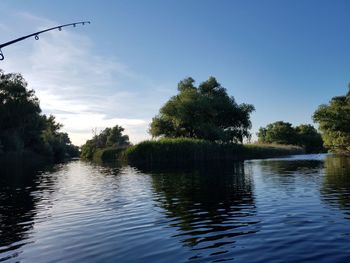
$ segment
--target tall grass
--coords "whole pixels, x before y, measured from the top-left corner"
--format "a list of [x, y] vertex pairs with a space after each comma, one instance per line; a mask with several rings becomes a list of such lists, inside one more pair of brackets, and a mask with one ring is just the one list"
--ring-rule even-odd
[[213, 162], [230, 161], [251, 159], [260, 158], [266, 158], [290, 155], [303, 153], [303, 149], [296, 146], [252, 144], [247, 145], [235, 144], [223, 144], [202, 140], [186, 138], [179, 138], [173, 139], [166, 138], [155, 141], [144, 141], [138, 144], [125, 149], [121, 154], [122, 159], [131, 164], [140, 165], [164, 166], [185, 165], [203, 162]]

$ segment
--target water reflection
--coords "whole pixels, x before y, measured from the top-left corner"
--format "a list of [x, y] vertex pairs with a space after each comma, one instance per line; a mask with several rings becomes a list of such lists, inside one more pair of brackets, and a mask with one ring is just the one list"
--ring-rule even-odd
[[255, 171], [255, 173], [262, 176], [262, 182], [270, 187], [278, 191], [283, 191], [292, 192], [299, 191], [307, 185], [313, 185], [311, 189], [318, 190], [314, 187], [322, 180], [322, 172], [324, 165], [324, 160], [304, 160], [282, 159], [276, 160], [268, 160], [258, 161], [256, 167], [260, 171]]
[[316, 171], [318, 171], [323, 168], [323, 160], [294, 160], [284, 159], [281, 159], [277, 160], [263, 160], [259, 162], [262, 167], [263, 172], [267, 173], [271, 173], [281, 175], [292, 176], [295, 174], [300, 174], [305, 175], [312, 174]]
[[38, 165], [31, 165], [34, 163], [15, 160], [11, 162], [7, 160], [4, 162], [0, 160], [0, 213], [0, 261], [15, 257], [19, 254], [14, 251], [28, 242], [29, 233], [33, 227], [34, 222], [34, 218], [36, 214], [35, 207], [40, 200], [39, 196], [33, 194], [38, 188], [41, 182], [39, 169], [49, 169], [49, 167], [45, 167]]
[[328, 156], [325, 160], [325, 177], [323, 186], [321, 190], [321, 194], [324, 201], [332, 206], [337, 207], [343, 210], [349, 210], [350, 206], [350, 158], [345, 156], [336, 156]]
[[53, 170], [32, 170], [21, 165], [13, 165], [9, 171], [0, 165], [0, 261], [17, 262], [183, 262], [191, 261], [210, 262], [230, 260], [234, 262], [345, 262], [349, 259], [350, 221], [343, 218], [350, 210], [350, 160], [346, 158], [329, 157], [323, 162], [324, 157], [303, 159], [258, 160], [227, 165], [223, 164], [176, 170], [141, 171], [132, 167], [121, 167], [114, 164], [104, 166], [78, 161], [56, 166]]
[[152, 187], [156, 194], [155, 200], [158, 205], [165, 210], [165, 214], [170, 219], [170, 227], [176, 228], [177, 232], [172, 238], [178, 238], [183, 245], [190, 247], [192, 251], [197, 250], [203, 252], [195, 255], [192, 259], [201, 257], [205, 255], [207, 249], [208, 256], [215, 256], [229, 252], [238, 237], [244, 235], [255, 233], [259, 230], [257, 223], [259, 222], [255, 216], [256, 212], [254, 203], [253, 182], [250, 174], [245, 174], [243, 163], [237, 163], [227, 166], [203, 167], [191, 172], [163, 173], [152, 174]]
[[265, 179], [271, 179], [276, 186], [281, 187], [291, 186], [295, 186], [296, 180], [299, 180], [301, 176], [305, 180], [314, 180], [316, 175], [320, 175], [321, 172], [324, 166], [324, 162], [323, 159], [311, 159], [307, 160], [301, 159], [285, 158], [287, 159], [265, 160], [258, 161], [258, 166], [261, 170], [261, 173], [264, 175]]

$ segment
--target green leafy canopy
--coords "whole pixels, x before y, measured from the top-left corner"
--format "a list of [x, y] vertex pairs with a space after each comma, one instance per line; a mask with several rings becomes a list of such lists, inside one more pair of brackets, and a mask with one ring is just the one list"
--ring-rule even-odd
[[78, 153], [78, 148], [72, 145], [67, 134], [59, 131], [62, 125], [56, 122], [53, 116], [42, 115], [38, 99], [35, 95], [35, 91], [27, 89], [27, 83], [21, 75], [13, 73], [6, 74], [0, 69], [0, 152], [16, 152], [20, 153], [26, 151], [34, 152], [56, 159], [61, 159], [70, 156], [76, 156]]
[[179, 137], [185, 137], [203, 139], [212, 141], [233, 142], [243, 142], [243, 138], [250, 138], [249, 130], [251, 127], [250, 114], [255, 110], [253, 105], [249, 104], [237, 104], [234, 97], [228, 95], [226, 89], [220, 85], [214, 77], [210, 77], [207, 81], [202, 82], [197, 88], [194, 84], [195, 82], [193, 78], [189, 77], [179, 82], [178, 87], [178, 94], [170, 98], [160, 110], [158, 115], [153, 118], [149, 130], [150, 134], [154, 137], [168, 137], [172, 138]]
[[94, 154], [98, 149], [113, 148], [124, 148], [130, 145], [129, 139], [128, 135], [123, 135], [124, 128], [117, 125], [113, 127], [105, 129], [98, 134], [95, 134], [93, 138], [85, 143], [81, 148], [81, 157], [88, 159], [92, 159]]
[[350, 153], [350, 85], [349, 90], [345, 96], [337, 96], [332, 98], [328, 104], [324, 104], [319, 106], [315, 112], [313, 116], [314, 121], [318, 123], [326, 146], [330, 148], [333, 152]]
[[309, 124], [302, 124], [294, 128], [291, 123], [286, 122], [282, 121], [278, 121], [273, 123], [269, 124], [265, 127], [261, 127], [257, 134], [259, 143], [294, 145], [297, 145], [303, 147], [307, 153], [316, 152], [322, 152], [326, 149], [323, 148], [323, 142], [321, 136], [313, 126]]

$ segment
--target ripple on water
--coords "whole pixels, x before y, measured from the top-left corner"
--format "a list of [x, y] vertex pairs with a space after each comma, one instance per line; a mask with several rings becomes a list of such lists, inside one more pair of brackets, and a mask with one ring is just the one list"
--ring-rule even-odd
[[76, 161], [37, 171], [1, 177], [0, 182], [0, 261], [13, 262], [182, 262], [190, 261], [201, 262], [347, 262], [350, 258], [350, 160], [331, 156], [322, 159], [319, 155], [310, 159], [306, 157], [245, 162], [226, 167], [204, 167], [185, 172], [177, 171], [160, 173], [142, 172], [130, 167], [104, 167], [80, 161]]

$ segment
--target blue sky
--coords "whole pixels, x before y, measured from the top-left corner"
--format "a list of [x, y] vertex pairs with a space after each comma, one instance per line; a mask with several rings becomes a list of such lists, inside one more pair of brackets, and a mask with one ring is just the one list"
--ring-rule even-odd
[[257, 109], [252, 116], [253, 133], [268, 123], [281, 120], [296, 124], [312, 122], [311, 117], [317, 106], [328, 101], [332, 96], [344, 94], [350, 81], [350, 61], [349, 57], [350, 37], [350, 1], [286, 1], [202, 1], [78, 1], [35, 1], [1, 0], [0, 43], [46, 27], [82, 20], [91, 20], [91, 25], [52, 32], [41, 36], [39, 41], [30, 39], [3, 49], [6, 58], [0, 66], [5, 72], [21, 72], [39, 97], [44, 113], [52, 113], [63, 123], [73, 142], [79, 145], [92, 136], [92, 128], [102, 129], [117, 124], [124, 126], [133, 143], [150, 137], [147, 132], [150, 120], [171, 95], [175, 95], [177, 82], [190, 75], [199, 83], [212, 75], [216, 77], [219, 81], [239, 103], [246, 102], [254, 105]]

